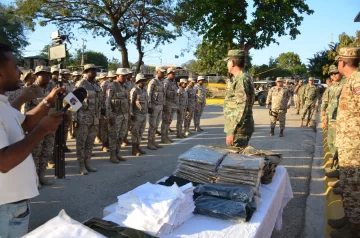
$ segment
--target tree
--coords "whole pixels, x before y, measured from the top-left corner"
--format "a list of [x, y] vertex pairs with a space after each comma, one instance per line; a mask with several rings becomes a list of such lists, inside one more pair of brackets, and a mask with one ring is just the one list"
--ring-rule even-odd
[[302, 65], [299, 55], [293, 52], [289, 52], [285, 53], [281, 53], [276, 59], [277, 63], [278, 61], [278, 66], [289, 71], [290, 71], [291, 75], [302, 75], [306, 73], [306, 67], [303, 63]]
[[[257, 49], [261, 49], [273, 43], [278, 43], [275, 36], [279, 36], [290, 35], [291, 40], [301, 33], [298, 29], [303, 19], [302, 14], [312, 14], [313, 12], [303, 0], [293, 0], [289, 1], [277, 0], [253, 0], [253, 12], [248, 12], [248, 1], [244, 0], [229, 0], [225, 1], [213, 0], [180, 0], [177, 9], [177, 14], [176, 23], [182, 25], [203, 35], [203, 39], [215, 45], [222, 44], [226, 45], [228, 49], [236, 47], [248, 51], [253, 48]], [[251, 14], [251, 19], [247, 16]]]
[[[94, 51], [86, 51], [84, 54], [84, 63], [87, 64], [96, 64], [94, 65], [99, 66], [103, 69], [107, 70], [108, 68], [108, 60], [106, 56], [103, 53]], [[77, 61], [80, 62], [81, 60], [81, 54], [78, 54], [78, 58]]]
[[121, 63], [118, 59], [114, 58], [112, 58], [112, 59], [108, 61], [108, 71], [115, 71], [118, 69], [116, 68], [120, 68], [122, 67]]
[[324, 79], [324, 75], [328, 74], [326, 73], [328, 72], [324, 72], [323, 67], [327, 65], [328, 68], [334, 61], [334, 60], [329, 59], [329, 50], [323, 50], [316, 53], [315, 53], [313, 57], [308, 59], [309, 62], [307, 66], [308, 71], [309, 75], [317, 78]]
[[16, 12], [18, 18], [33, 30], [37, 20], [41, 27], [51, 23], [56, 24], [61, 32], [69, 34], [74, 27], [92, 32], [93, 36], [111, 37], [107, 43], [111, 45], [113, 50], [119, 48], [122, 55], [122, 63], [124, 67], [129, 68], [128, 53], [126, 45], [132, 37], [136, 36], [136, 29], [133, 18], [129, 14], [129, 10], [137, 0], [94, 0], [90, 1], [78, 0], [69, 1], [59, 0], [16, 0], [17, 9]]
[[0, 42], [2, 42], [10, 45], [14, 51], [15, 55], [19, 57], [22, 55], [22, 51], [25, 47], [29, 45], [25, 34], [26, 28], [23, 24], [19, 22], [17, 17], [14, 13], [14, 8], [10, 6], [6, 6], [0, 3], [0, 20], [1, 24], [0, 31]]
[[140, 71], [140, 67], [145, 53], [144, 51], [145, 45], [154, 44], [154, 49], [160, 45], [175, 39], [180, 33], [179, 31], [171, 30], [169, 29], [169, 25], [172, 25], [173, 19], [173, 13], [174, 11], [172, 5], [174, 0], [159, 0], [155, 1], [151, 0], [140, 0], [135, 2], [133, 7], [129, 9], [130, 14], [134, 19], [134, 25], [136, 28], [136, 34], [133, 40], [135, 44], [138, 51], [138, 62], [136, 69], [136, 73]]

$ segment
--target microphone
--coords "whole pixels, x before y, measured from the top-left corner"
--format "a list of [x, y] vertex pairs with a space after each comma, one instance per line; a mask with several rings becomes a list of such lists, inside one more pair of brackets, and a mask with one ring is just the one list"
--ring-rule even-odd
[[64, 100], [67, 104], [59, 111], [66, 112], [71, 106], [72, 110], [72, 111], [76, 111], [82, 106], [82, 102], [84, 101], [87, 96], [87, 91], [82, 87], [76, 88], [73, 92], [68, 94], [64, 99]]

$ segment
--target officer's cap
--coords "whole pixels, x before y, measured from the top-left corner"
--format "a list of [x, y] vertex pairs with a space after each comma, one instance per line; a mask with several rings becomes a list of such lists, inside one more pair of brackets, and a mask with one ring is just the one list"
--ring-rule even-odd
[[156, 66], [156, 71], [165, 72], [166, 72], [165, 68], [161, 66]]
[[277, 77], [276, 80], [276, 82], [283, 82], [283, 78], [281, 77]]
[[40, 65], [36, 67], [35, 70], [35, 74], [37, 74], [41, 72], [51, 73], [49, 68], [45, 66], [41, 65]]
[[188, 83], [188, 80], [184, 78], [182, 78], [181, 80], [180, 78], [180, 83]]
[[115, 71], [109, 71], [107, 75], [108, 78], [115, 78], [116, 76], [114, 72]]
[[21, 76], [21, 81], [23, 81], [24, 82], [27, 77], [32, 74], [33, 74], [33, 72], [30, 68], [30, 70], [24, 70], [23, 74]]
[[188, 82], [195, 82], [193, 83], [197, 82], [193, 79], [195, 78], [190, 78], [189, 77]]
[[227, 56], [224, 60], [224, 61], [228, 61], [231, 58], [244, 58], [246, 56], [246, 52], [244, 50], [234, 49], [233, 50], [229, 50]]
[[341, 47], [339, 51], [339, 55], [335, 57], [335, 60], [338, 60], [340, 58], [360, 58], [360, 47]]
[[116, 72], [116, 75], [127, 75], [128, 73], [127, 69], [125, 68], [118, 68]]
[[199, 80], [204, 81], [205, 80], [205, 76], [198, 76], [197, 81], [201, 81]]
[[143, 80], [147, 80], [147, 78], [142, 74], [140, 73], [136, 75], [136, 79], [135, 83], [137, 83]]
[[71, 72], [67, 69], [60, 69], [60, 74], [67, 75], [67, 74], [71, 74]]
[[100, 66], [96, 66], [93, 64], [88, 64], [84, 65], [83, 73], [85, 73], [90, 69], [95, 69], [100, 68]]
[[309, 77], [309, 81], [314, 81], [314, 78], [313, 77]]
[[74, 71], [72, 74], [72, 76], [80, 76], [81, 75], [78, 71]]
[[97, 78], [102, 79], [103, 79], [107, 77], [107, 73], [100, 73], [99, 77]]
[[338, 73], [338, 69], [335, 65], [331, 65], [329, 69], [329, 74], [334, 73]]
[[167, 74], [175, 73], [175, 68], [170, 67], [170, 68], [167, 69]]

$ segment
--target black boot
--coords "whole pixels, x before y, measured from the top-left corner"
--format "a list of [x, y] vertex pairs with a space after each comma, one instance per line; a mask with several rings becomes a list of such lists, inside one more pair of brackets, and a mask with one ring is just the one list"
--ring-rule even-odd
[[348, 221], [347, 217], [343, 216], [345, 217], [338, 219], [329, 219], [328, 221], [328, 225], [333, 228], [336, 229], [340, 229], [347, 225]]
[[271, 128], [271, 131], [269, 135], [272, 136], [274, 136], [274, 129], [276, 128]]
[[354, 223], [348, 222], [345, 226], [340, 229], [331, 232], [330, 235], [333, 238], [360, 238], [360, 224], [356, 224]]

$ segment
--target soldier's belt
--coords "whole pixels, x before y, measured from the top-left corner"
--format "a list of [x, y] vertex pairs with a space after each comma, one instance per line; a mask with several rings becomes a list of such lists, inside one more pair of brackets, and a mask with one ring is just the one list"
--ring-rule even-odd
[[276, 111], [271, 111], [273, 110], [269, 109], [269, 115], [271, 116], [278, 117], [279, 115], [279, 113], [284, 112], [286, 113], [286, 109], [280, 109]]

